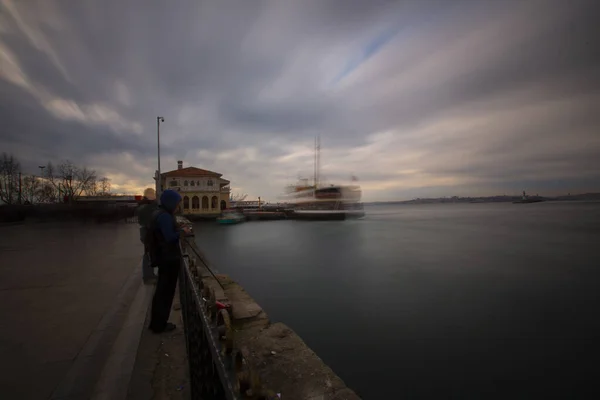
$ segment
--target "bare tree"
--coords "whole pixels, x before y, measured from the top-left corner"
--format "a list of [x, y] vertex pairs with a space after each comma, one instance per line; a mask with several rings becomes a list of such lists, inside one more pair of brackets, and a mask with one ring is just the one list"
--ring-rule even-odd
[[30, 176], [25, 176], [22, 180], [22, 193], [23, 201], [26, 201], [30, 203], [35, 203], [39, 202], [41, 187], [42, 189], [42, 184], [40, 180], [36, 177], [32, 175], [28, 175]]
[[19, 182], [20, 164], [16, 158], [11, 154], [3, 153], [0, 162], [0, 200], [7, 204], [14, 204], [18, 202], [19, 196]]
[[75, 197], [74, 188], [79, 188], [80, 186], [77, 181], [78, 167], [68, 160], [58, 164], [57, 169], [59, 178], [62, 182], [62, 185], [64, 189], [66, 195], [71, 199]]
[[77, 185], [71, 185], [71, 192], [74, 198], [78, 197], [88, 188], [95, 188], [96, 178], [96, 172], [86, 167], [81, 168], [76, 168], [75, 175]]
[[99, 181], [99, 188], [100, 194], [105, 196], [110, 194], [111, 186], [110, 178], [104, 177]]
[[84, 186], [84, 191], [87, 196], [96, 196], [100, 194], [100, 184], [97, 180], [95, 176]]
[[111, 189], [110, 179], [104, 177], [99, 180], [93, 175], [84, 186], [83, 192], [89, 196], [105, 196], [110, 195], [110, 187]]
[[41, 202], [54, 202], [56, 201], [58, 197], [57, 192], [54, 186], [51, 184], [47, 182], [42, 182], [38, 191], [38, 201]]
[[96, 179], [96, 174], [94, 170], [91, 170], [86, 167], [81, 168], [75, 165], [70, 161], [66, 160], [54, 167], [51, 162], [47, 164], [46, 171], [48, 180], [51, 184], [58, 192], [58, 197], [67, 196], [71, 199], [75, 199], [80, 196], [86, 189], [93, 190], [94, 183]]
[[236, 194], [232, 194], [230, 197], [230, 201], [239, 202], [244, 201], [247, 197], [249, 195], [245, 194], [241, 194], [237, 193]]
[[[59, 202], [62, 194], [62, 186], [60, 180], [57, 175], [57, 170], [52, 163], [53, 162], [48, 162], [46, 168], [46, 177], [47, 182], [43, 189], [45, 194], [48, 195], [47, 200], [53, 202]], [[49, 191], [48, 187], [53, 188]]]

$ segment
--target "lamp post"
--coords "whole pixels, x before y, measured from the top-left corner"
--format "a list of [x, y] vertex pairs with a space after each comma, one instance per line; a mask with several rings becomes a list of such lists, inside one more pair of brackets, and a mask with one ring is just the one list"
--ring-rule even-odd
[[46, 166], [38, 166], [38, 167], [40, 170], [40, 177], [44, 178], [43, 177], [43, 171], [45, 167]]
[[160, 159], [160, 123], [165, 121], [163, 117], [158, 116], [157, 119], [157, 155], [158, 159], [157, 162], [158, 166], [157, 177], [156, 176], [157, 182], [157, 186], [156, 195], [157, 199], [159, 199], [162, 192], [161, 172]]

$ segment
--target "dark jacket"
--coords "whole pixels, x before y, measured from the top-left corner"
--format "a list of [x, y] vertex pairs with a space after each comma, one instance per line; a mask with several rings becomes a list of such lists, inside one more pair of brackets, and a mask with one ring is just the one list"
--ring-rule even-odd
[[179, 263], [180, 259], [179, 241], [180, 235], [180, 229], [178, 228], [174, 214], [177, 205], [181, 200], [181, 196], [176, 192], [172, 190], [165, 190], [160, 197], [161, 204], [153, 215], [151, 228], [155, 237], [157, 245], [157, 250], [154, 256], [156, 264], [159, 266], [172, 263]]
[[147, 200], [136, 209], [136, 215], [138, 218], [138, 222], [141, 227], [147, 228], [150, 224], [153, 213], [158, 207], [158, 203], [155, 201], [151, 201]]

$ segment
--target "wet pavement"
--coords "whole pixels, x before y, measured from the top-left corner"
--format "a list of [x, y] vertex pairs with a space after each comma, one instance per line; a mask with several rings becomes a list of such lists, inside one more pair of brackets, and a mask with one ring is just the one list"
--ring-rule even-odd
[[127, 400], [179, 400], [190, 399], [190, 384], [186, 351], [185, 337], [181, 312], [179, 306], [179, 296], [177, 293], [174, 303], [174, 307], [170, 316], [170, 322], [174, 323], [179, 327], [175, 331], [159, 335], [152, 334], [146, 329], [142, 333], [136, 360], [127, 394]]
[[0, 227], [0, 387], [4, 399], [89, 398], [100, 375], [141, 283], [140, 259], [142, 251], [137, 224], [120, 223], [100, 225], [38, 223]]

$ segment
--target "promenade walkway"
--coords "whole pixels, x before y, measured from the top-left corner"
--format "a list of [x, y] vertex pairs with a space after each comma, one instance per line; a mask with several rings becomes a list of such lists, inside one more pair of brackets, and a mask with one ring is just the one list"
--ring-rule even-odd
[[140, 262], [142, 250], [137, 225], [124, 223], [100, 225], [40, 223], [0, 227], [0, 397], [8, 399], [42, 399], [121, 398], [125, 397], [153, 287], [142, 285]]

